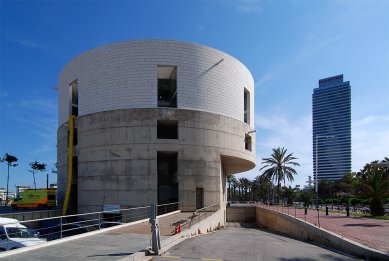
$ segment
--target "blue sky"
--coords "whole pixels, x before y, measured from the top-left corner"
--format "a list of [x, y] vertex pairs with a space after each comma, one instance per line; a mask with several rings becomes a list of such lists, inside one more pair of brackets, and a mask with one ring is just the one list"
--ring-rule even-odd
[[[359, 170], [366, 163], [389, 155], [389, 1], [383, 0], [325, 0], [293, 0], [155, 1], [0, 1], [0, 13], [1, 45], [0, 50], [0, 156], [9, 153], [19, 157], [19, 165], [10, 171], [10, 191], [14, 191], [16, 185], [33, 185], [33, 178], [29, 170], [29, 162], [36, 160], [47, 164], [51, 182], [55, 182], [56, 175], [50, 173], [56, 160], [57, 92], [53, 87], [57, 86], [59, 74], [65, 64], [79, 54], [90, 49], [115, 42], [139, 39], [168, 39], [195, 42], [219, 49], [232, 55], [245, 64], [252, 73], [255, 83], [255, 124], [257, 139], [257, 168], [237, 176], [252, 178], [259, 174], [261, 158], [269, 156], [272, 148], [283, 146], [299, 158], [300, 166], [294, 183], [304, 185], [308, 175], [312, 175], [311, 95], [319, 79], [344, 73], [344, 80], [352, 83], [352, 170]], [[0, 187], [6, 187], [6, 164], [0, 164]], [[46, 183], [46, 174], [37, 174], [38, 187], [44, 187]]]

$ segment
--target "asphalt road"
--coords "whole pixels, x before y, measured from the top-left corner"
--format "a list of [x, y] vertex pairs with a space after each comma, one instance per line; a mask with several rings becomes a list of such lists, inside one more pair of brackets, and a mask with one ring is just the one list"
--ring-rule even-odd
[[153, 258], [154, 261], [162, 261], [183, 260], [192, 261], [196, 260], [217, 261], [243, 261], [280, 260], [285, 261], [289, 260], [298, 261], [315, 261], [320, 260], [339, 261], [356, 260], [356, 259], [337, 253], [327, 249], [283, 236], [271, 233], [257, 228], [252, 224], [247, 228], [239, 227], [239, 224], [234, 223], [230, 223], [227, 228], [217, 232], [193, 238], [188, 239], [175, 246], [162, 256]]

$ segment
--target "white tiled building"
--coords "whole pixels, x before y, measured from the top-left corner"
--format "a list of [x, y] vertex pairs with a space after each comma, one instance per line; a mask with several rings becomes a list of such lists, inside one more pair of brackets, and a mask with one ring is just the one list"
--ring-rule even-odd
[[245, 66], [233, 57], [216, 49], [192, 43], [163, 40], [144, 40], [119, 43], [90, 50], [77, 57], [64, 67], [59, 82], [58, 176], [58, 199], [60, 203], [65, 194], [67, 178], [68, 115], [76, 115], [77, 142], [74, 149], [75, 178], [73, 184], [73, 204], [81, 212], [101, 210], [103, 204], [115, 204], [123, 206], [142, 206], [153, 202], [164, 203], [179, 201], [181, 210], [190, 210], [222, 202], [226, 199], [225, 179], [227, 175], [249, 170], [255, 166], [254, 103], [254, 84], [252, 76]]

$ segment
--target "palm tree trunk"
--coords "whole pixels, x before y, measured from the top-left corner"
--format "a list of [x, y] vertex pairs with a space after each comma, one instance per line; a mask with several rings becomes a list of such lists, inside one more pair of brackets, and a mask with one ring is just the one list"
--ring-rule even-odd
[[33, 175], [34, 185], [35, 191], [36, 189], [36, 184], [34, 172], [32, 173]]

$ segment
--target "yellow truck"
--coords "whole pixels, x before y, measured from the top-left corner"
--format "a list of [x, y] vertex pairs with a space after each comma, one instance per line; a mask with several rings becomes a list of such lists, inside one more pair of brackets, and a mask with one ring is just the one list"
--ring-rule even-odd
[[50, 189], [29, 189], [20, 193], [18, 197], [14, 199], [11, 203], [11, 207], [14, 209], [23, 208], [35, 208], [42, 209], [46, 208], [50, 209], [56, 206], [56, 190]]

